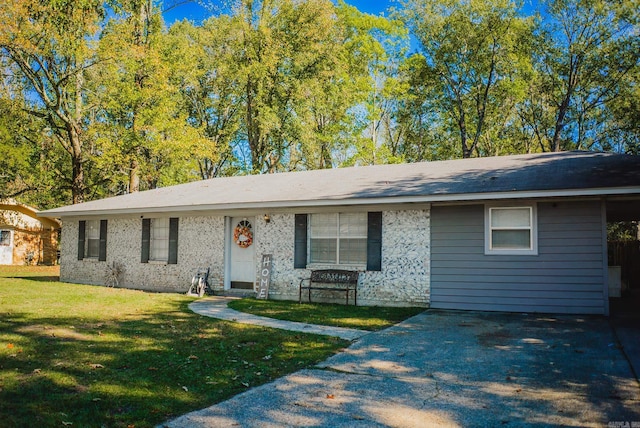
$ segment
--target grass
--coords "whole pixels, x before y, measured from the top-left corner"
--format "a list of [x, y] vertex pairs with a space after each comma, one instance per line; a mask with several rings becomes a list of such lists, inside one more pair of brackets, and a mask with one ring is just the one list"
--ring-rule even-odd
[[424, 308], [411, 307], [407, 308], [387, 307], [349, 306], [344, 305], [311, 303], [301, 303], [286, 301], [269, 301], [253, 299], [243, 299], [231, 302], [228, 306], [239, 311], [278, 319], [324, 325], [352, 328], [373, 331], [381, 330], [426, 310]]
[[0, 426], [77, 427], [148, 427], [185, 413], [221, 401], [247, 389], [324, 360], [348, 343], [339, 339], [233, 323], [201, 317], [186, 308], [193, 299], [177, 294], [158, 294], [129, 290], [60, 283], [57, 268], [39, 267], [0, 267]]

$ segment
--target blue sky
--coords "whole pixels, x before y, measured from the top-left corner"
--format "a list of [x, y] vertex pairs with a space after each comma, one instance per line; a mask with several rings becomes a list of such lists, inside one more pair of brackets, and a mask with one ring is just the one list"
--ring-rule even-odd
[[[198, 23], [205, 19], [210, 15], [205, 7], [194, 1], [176, 7], [164, 13], [164, 18], [167, 25], [170, 25], [174, 22], [185, 18]], [[346, 0], [346, 3], [353, 5], [363, 12], [379, 15], [387, 10], [391, 6], [397, 3], [396, 0]], [[218, 3], [214, 0], [207, 1], [212, 4]]]

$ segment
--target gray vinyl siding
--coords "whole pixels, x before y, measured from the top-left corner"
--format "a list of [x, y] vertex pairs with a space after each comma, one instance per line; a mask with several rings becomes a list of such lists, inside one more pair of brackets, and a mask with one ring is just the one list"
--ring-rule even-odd
[[603, 261], [602, 220], [599, 202], [538, 203], [538, 255], [484, 255], [484, 205], [432, 207], [431, 298], [431, 307], [445, 309], [488, 310], [494, 311], [603, 314], [605, 306]]

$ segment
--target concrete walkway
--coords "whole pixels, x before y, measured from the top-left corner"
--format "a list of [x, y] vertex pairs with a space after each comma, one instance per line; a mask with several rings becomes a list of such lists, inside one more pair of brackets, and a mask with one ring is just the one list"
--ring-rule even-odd
[[230, 301], [238, 299], [237, 297], [215, 296], [195, 301], [188, 306], [194, 312], [204, 316], [236, 322], [293, 331], [338, 337], [344, 339], [352, 341], [357, 339], [369, 333], [368, 331], [346, 328], [315, 325], [306, 323], [286, 321], [254, 315], [237, 311], [227, 307], [227, 305]]

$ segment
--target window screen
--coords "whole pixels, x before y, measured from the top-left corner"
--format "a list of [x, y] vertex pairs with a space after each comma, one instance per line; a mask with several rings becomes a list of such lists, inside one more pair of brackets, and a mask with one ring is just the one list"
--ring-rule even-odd
[[328, 214], [312, 214], [310, 221], [310, 262], [344, 265], [362, 264], [366, 263], [367, 247], [367, 213], [330, 213]]

